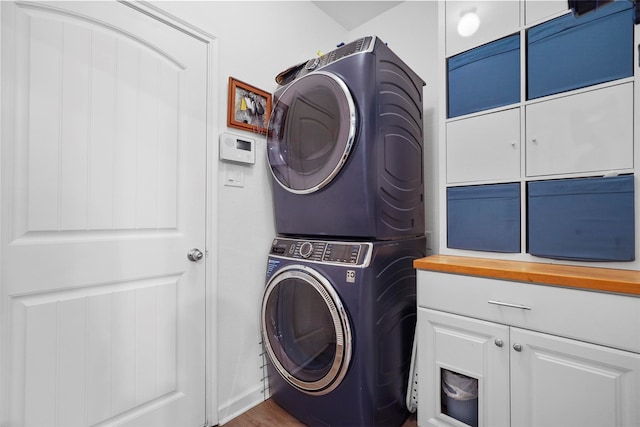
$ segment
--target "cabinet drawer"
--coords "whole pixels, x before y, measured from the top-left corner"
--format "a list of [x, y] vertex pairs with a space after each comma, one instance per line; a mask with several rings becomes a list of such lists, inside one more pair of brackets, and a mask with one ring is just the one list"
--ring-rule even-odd
[[527, 98], [532, 99], [631, 76], [633, 75], [633, 37], [634, 15], [632, 3], [626, 1], [612, 2], [579, 17], [568, 14], [532, 28], [527, 33]]
[[498, 107], [513, 104], [520, 101], [520, 33], [503, 38], [448, 59], [447, 64], [448, 77], [447, 82], [447, 114], [450, 118]]
[[[418, 270], [417, 295], [418, 306], [523, 328], [640, 353], [640, 298], [628, 296], [541, 285], [446, 273]], [[501, 304], [506, 303], [525, 307], [519, 308]]]
[[529, 182], [527, 194], [528, 252], [535, 256], [583, 261], [634, 261], [635, 254], [634, 175], [616, 177], [569, 179]]
[[518, 180], [520, 176], [520, 108], [449, 122], [447, 126], [447, 179], [449, 183], [455, 183], [490, 180]]
[[447, 243], [449, 248], [499, 252], [520, 252], [520, 184], [516, 183], [447, 188]]
[[603, 171], [633, 168], [633, 88], [632, 83], [624, 84], [532, 104], [526, 107], [526, 176], [541, 176], [555, 174]]

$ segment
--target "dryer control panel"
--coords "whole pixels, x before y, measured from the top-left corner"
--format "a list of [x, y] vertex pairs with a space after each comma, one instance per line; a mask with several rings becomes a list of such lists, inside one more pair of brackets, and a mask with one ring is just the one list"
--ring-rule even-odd
[[362, 52], [368, 51], [373, 40], [373, 37], [369, 36], [359, 39], [342, 46], [332, 51], [317, 58], [313, 58], [308, 61], [305, 66], [306, 70], [311, 70], [323, 67], [347, 56]]
[[364, 265], [368, 264], [371, 251], [372, 244], [364, 242], [340, 242], [296, 239], [284, 238], [275, 238], [272, 244], [270, 255], [291, 259], [298, 259], [317, 262], [333, 264]]
[[372, 52], [375, 46], [375, 42], [376, 38], [372, 36], [366, 36], [344, 45], [342, 45], [336, 49], [328, 53], [321, 56], [309, 59], [304, 65], [299, 68], [295, 77], [297, 79], [311, 72], [319, 69], [346, 57], [360, 53]]

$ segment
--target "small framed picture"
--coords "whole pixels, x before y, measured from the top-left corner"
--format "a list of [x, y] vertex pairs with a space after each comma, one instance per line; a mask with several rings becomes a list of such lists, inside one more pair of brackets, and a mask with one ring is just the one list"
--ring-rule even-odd
[[229, 76], [228, 114], [227, 117], [227, 126], [262, 134], [266, 134], [270, 114], [272, 106], [272, 98], [271, 94], [262, 90], [235, 79]]

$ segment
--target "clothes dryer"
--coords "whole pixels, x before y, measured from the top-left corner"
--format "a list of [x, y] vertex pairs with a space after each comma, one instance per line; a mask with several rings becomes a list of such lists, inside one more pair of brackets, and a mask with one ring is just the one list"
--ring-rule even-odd
[[296, 76], [285, 79], [287, 83], [274, 92], [274, 106], [267, 132], [267, 153], [273, 180], [272, 186], [276, 231], [279, 235], [328, 236], [342, 238], [393, 239], [424, 234], [423, 177], [423, 114], [422, 89], [425, 83], [377, 37], [364, 37], [292, 69]]
[[267, 281], [262, 303], [261, 325], [263, 340], [268, 358], [269, 385], [272, 399], [287, 411], [309, 426], [399, 426], [410, 416], [405, 403], [416, 318], [416, 274], [412, 262], [425, 254], [425, 236], [391, 241], [360, 242], [307, 240], [277, 237], [274, 241], [268, 258]]

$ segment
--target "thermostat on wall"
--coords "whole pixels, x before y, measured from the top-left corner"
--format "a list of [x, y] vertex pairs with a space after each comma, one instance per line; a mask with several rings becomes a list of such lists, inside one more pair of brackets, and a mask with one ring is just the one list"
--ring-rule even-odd
[[220, 137], [220, 159], [230, 161], [242, 163], [255, 164], [255, 159], [256, 143], [255, 139], [245, 137], [224, 132]]

